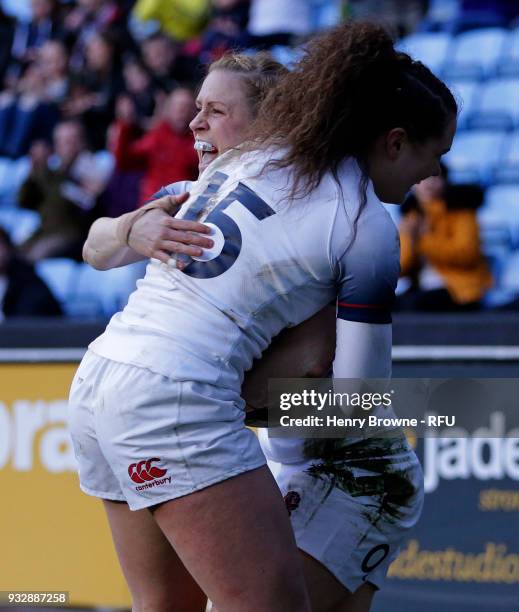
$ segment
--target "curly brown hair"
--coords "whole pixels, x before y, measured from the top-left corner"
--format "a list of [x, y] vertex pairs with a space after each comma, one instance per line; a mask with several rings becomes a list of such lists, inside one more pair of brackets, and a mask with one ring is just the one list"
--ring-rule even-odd
[[378, 136], [396, 127], [404, 128], [412, 141], [423, 141], [431, 137], [440, 137], [452, 116], [457, 114], [457, 104], [449, 89], [426, 66], [395, 50], [390, 36], [377, 24], [359, 22], [347, 22], [311, 40], [304, 56], [288, 74], [270, 91], [261, 107], [254, 128], [256, 142], [286, 147], [286, 153], [268, 164], [278, 168], [291, 168], [294, 177], [292, 195], [306, 195], [319, 184], [324, 174], [330, 170], [337, 179], [337, 166], [345, 157], [355, 157], [364, 169], [366, 157]]

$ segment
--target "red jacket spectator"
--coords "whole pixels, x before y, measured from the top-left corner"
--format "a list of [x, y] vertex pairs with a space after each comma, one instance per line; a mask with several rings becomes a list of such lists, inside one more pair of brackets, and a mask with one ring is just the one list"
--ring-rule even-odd
[[168, 98], [166, 109], [166, 117], [144, 136], [135, 140], [135, 124], [119, 119], [116, 125], [114, 152], [120, 170], [136, 170], [141, 169], [145, 172], [141, 185], [140, 205], [145, 202], [162, 187], [170, 183], [182, 180], [196, 180], [198, 173], [198, 157], [193, 147], [194, 139], [188, 127], [190, 121], [194, 115], [193, 95], [187, 90], [178, 88]]

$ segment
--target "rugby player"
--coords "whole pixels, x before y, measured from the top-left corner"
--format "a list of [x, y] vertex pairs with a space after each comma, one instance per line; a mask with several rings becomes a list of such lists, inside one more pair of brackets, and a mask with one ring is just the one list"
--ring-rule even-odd
[[[124, 312], [90, 348], [106, 361], [90, 356], [82, 367], [92, 378], [107, 379], [107, 367], [118, 371], [122, 381], [130, 370], [109, 363], [132, 364], [166, 377], [201, 380], [195, 369], [213, 366], [215, 379], [200, 381], [230, 390], [275, 334], [310, 317], [333, 299], [339, 284], [339, 313], [334, 374], [341, 377], [384, 376], [389, 374], [391, 341], [389, 309], [398, 273], [397, 233], [378, 199], [400, 202], [411, 185], [438, 171], [438, 158], [449, 148], [455, 125], [456, 105], [448, 89], [423, 66], [394, 51], [390, 41], [377, 27], [344, 26], [314, 41], [307, 58], [287, 77], [264, 106], [257, 133], [265, 146], [284, 145], [283, 149], [264, 148], [261, 152], [227, 152], [208, 167], [179, 216], [197, 219], [209, 203], [209, 218], [225, 239], [217, 254], [218, 231], [208, 261], [190, 261], [182, 273], [151, 264], [146, 278]], [[299, 547], [308, 553], [304, 561], [315, 610], [366, 610], [403, 528], [414, 522], [420, 505], [419, 468], [404, 440], [393, 446], [341, 442], [324, 449], [294, 441], [276, 446], [272, 440], [265, 446], [270, 457], [281, 461], [280, 483], [292, 494], [289, 505]], [[293, 609], [271, 597], [276, 588], [266, 579], [271, 604], [256, 599], [265, 584], [257, 584], [257, 591], [245, 580], [255, 564], [265, 570], [265, 546], [258, 546], [258, 557], [238, 570], [243, 591], [234, 597], [228, 584], [216, 585], [207, 566], [193, 557], [196, 543], [187, 543], [175, 521], [188, 512], [202, 513], [203, 503], [226, 505], [214, 486], [193, 494], [186, 488], [178, 455], [183, 445], [179, 434], [171, 443], [178, 454], [164, 452], [159, 465], [180, 476], [181, 486], [142, 487], [144, 500], [128, 487], [123, 469], [111, 465], [120, 482], [119, 500], [127, 500], [132, 508], [149, 507], [162, 503], [153, 516], [194, 576], [222, 610], [305, 609], [302, 598]], [[143, 444], [125, 407], [126, 419], [103, 412], [106, 422], [96, 434], [116, 463], [134, 446]], [[208, 563], [229, 565], [239, 544], [254, 555], [254, 539], [246, 536], [238, 516], [228, 518], [233, 538], [221, 538], [222, 551], [216, 552], [214, 534], [204, 533], [215, 556]], [[243, 454], [254, 445], [241, 434], [234, 471], [242, 476], [217, 475], [220, 489], [262, 469], [243, 465]], [[202, 405], [187, 398], [176, 410], [176, 425], [200, 428]], [[211, 143], [211, 127], [201, 90], [202, 110], [193, 126], [197, 140]], [[92, 400], [76, 388], [85, 381], [79, 370], [73, 391], [77, 413]], [[182, 460], [200, 472], [210, 473], [209, 462], [199, 469], [197, 453], [187, 444], [191, 456]], [[163, 425], [147, 423], [146, 428], [162, 450], [158, 429], [173, 426], [162, 418]], [[155, 336], [164, 334], [181, 366], [172, 362]], [[185, 335], [185, 312], [176, 307], [193, 308], [192, 339]], [[384, 485], [387, 474], [399, 475], [392, 483], [402, 485], [394, 499]], [[251, 500], [251, 486], [268, 488], [266, 481], [257, 480], [236, 488]], [[89, 485], [85, 465], [81, 482], [85, 491], [103, 497], [101, 489]], [[75, 434], [80, 464], [86, 462], [81, 443], [81, 416]], [[208, 497], [181, 509], [178, 496], [197, 497], [206, 493]], [[157, 294], [158, 308], [149, 299], [152, 313], [144, 313], [145, 292]], [[152, 409], [161, 402], [158, 388], [145, 403]], [[169, 311], [159, 281], [165, 284], [175, 307]], [[366, 471], [376, 475], [384, 463], [385, 471], [362, 488]], [[115, 347], [124, 334], [141, 336], [136, 341], [123, 341], [123, 351]], [[186, 295], [208, 307], [199, 309], [171, 291]], [[229, 454], [221, 440], [212, 451], [220, 456]], [[221, 423], [212, 422], [213, 435], [222, 437]], [[194, 321], [208, 334], [204, 346]], [[111, 380], [102, 394], [107, 398], [116, 386]], [[158, 316], [165, 315], [174, 335], [165, 328]], [[180, 406], [195, 413], [187, 422]], [[225, 351], [225, 341], [231, 339], [234, 352]], [[251, 506], [249, 514], [255, 522], [258, 508]], [[173, 313], [183, 319], [181, 327], [172, 320]], [[309, 469], [324, 462], [325, 470]], [[236, 586], [235, 575], [224, 577]], [[150, 357], [156, 346], [158, 358]], [[270, 561], [279, 568], [278, 557]], [[211, 319], [206, 326], [202, 314]]]

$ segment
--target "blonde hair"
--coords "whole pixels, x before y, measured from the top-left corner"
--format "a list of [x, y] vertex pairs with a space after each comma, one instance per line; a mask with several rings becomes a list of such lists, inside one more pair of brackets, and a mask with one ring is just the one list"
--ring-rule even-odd
[[209, 66], [208, 73], [218, 70], [224, 70], [238, 74], [242, 77], [245, 87], [246, 97], [251, 112], [254, 118], [257, 114], [260, 106], [268, 93], [288, 71], [282, 64], [273, 59], [271, 55], [265, 52], [259, 52], [252, 56], [234, 53], [227, 53]]

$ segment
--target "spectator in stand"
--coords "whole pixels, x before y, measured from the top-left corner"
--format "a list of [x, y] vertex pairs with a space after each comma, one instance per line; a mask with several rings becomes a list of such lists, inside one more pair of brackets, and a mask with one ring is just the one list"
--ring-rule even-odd
[[249, 16], [250, 0], [213, 0], [211, 19], [202, 37], [202, 47], [200, 55], [203, 64], [209, 64], [223, 55], [227, 51], [247, 48], [248, 44], [248, 37], [247, 28]]
[[401, 254], [401, 276], [409, 278], [411, 285], [408, 291], [397, 298], [397, 309], [427, 311], [461, 311], [479, 309], [482, 297], [492, 284], [491, 274], [480, 247], [479, 230], [475, 210], [447, 193], [445, 171], [443, 176], [432, 176], [414, 187], [414, 197], [404, 205], [404, 214], [400, 226]]
[[[123, 169], [115, 163], [109, 179], [105, 188], [99, 196], [95, 210], [95, 218], [100, 217], [117, 217], [123, 214], [134, 211], [138, 208], [139, 202], [142, 178], [144, 174], [143, 170], [138, 168], [132, 169]], [[108, 131], [107, 138], [109, 150], [114, 151], [115, 149], [118, 127], [115, 121]]]
[[[125, 62], [123, 71], [125, 87], [125, 95], [131, 100], [121, 103], [123, 109], [125, 104], [130, 107], [128, 116], [136, 124], [134, 128], [134, 136], [141, 136], [143, 132], [152, 127], [153, 117], [156, 102], [151, 78], [148, 71], [139, 59], [132, 57]], [[101, 216], [116, 217], [122, 214], [133, 211], [137, 208], [139, 203], [141, 182], [144, 173], [141, 162], [134, 165], [130, 164], [115, 167], [105, 189], [99, 198], [96, 213]], [[112, 124], [108, 131], [108, 150], [116, 151], [116, 138], [119, 130], [117, 124]]]
[[45, 102], [59, 104], [63, 103], [69, 91], [70, 81], [68, 71], [68, 54], [65, 45], [59, 41], [49, 41], [42, 46], [37, 55], [36, 64], [42, 78], [43, 84], [42, 98]]
[[105, 146], [107, 130], [114, 117], [115, 101], [118, 95], [124, 88], [115, 42], [109, 34], [95, 34], [90, 38], [86, 48], [86, 61], [85, 68], [82, 72], [75, 75], [70, 98], [63, 107], [65, 117], [80, 119], [87, 131], [90, 145], [97, 151]]
[[133, 57], [124, 63], [123, 73], [125, 92], [131, 98], [136, 110], [137, 119], [140, 125], [146, 127], [154, 112], [156, 100], [155, 99], [152, 79], [148, 71], [142, 62], [136, 58]]
[[36, 231], [20, 248], [29, 261], [34, 262], [47, 257], [72, 257], [80, 260], [82, 246], [91, 220], [90, 215], [98, 196], [104, 188], [108, 179], [108, 171], [99, 161], [97, 157], [86, 149], [83, 126], [78, 121], [63, 121], [54, 129], [54, 160], [50, 156], [51, 150], [45, 143], [40, 141], [33, 144], [30, 151], [32, 166], [29, 176], [22, 185], [18, 198], [21, 206], [38, 211], [41, 217], [41, 225]]
[[139, 21], [144, 22], [151, 20], [157, 22], [159, 29], [165, 32], [177, 42], [183, 42], [201, 34], [209, 16], [209, 0], [137, 0], [133, 12], [134, 17]]
[[[182, 54], [180, 46], [167, 36], [161, 33], [157, 33], [144, 41], [141, 46], [142, 58], [145, 66], [151, 75], [154, 89], [159, 92], [170, 93], [180, 82], [184, 83], [197, 81], [199, 68], [192, 65], [192, 61], [186, 56]], [[195, 59], [198, 65], [199, 59]]]
[[71, 68], [78, 72], [83, 69], [89, 41], [96, 34], [105, 32], [114, 27], [122, 16], [122, 14], [114, 0], [78, 0], [76, 5], [64, 19], [64, 31], [67, 43], [71, 49]]
[[58, 316], [63, 314], [60, 305], [47, 286], [36, 274], [33, 266], [21, 258], [11, 241], [8, 233], [0, 226], [0, 320], [15, 316]]
[[56, 14], [56, 0], [32, 0], [31, 4], [33, 17], [30, 22], [19, 21], [16, 25], [11, 50], [11, 59], [7, 74], [7, 88], [13, 89], [24, 70], [36, 57], [37, 51], [45, 42], [59, 35], [59, 25]]
[[117, 118], [114, 151], [118, 169], [123, 170], [135, 170], [142, 169], [145, 173], [142, 182], [140, 204], [144, 203], [163, 186], [175, 181], [196, 179], [198, 172], [198, 157], [193, 147], [194, 141], [189, 125], [195, 114], [194, 95], [190, 89], [180, 86], [166, 98], [161, 120], [144, 136], [137, 138], [138, 128], [136, 122], [137, 116], [135, 106], [129, 96], [120, 96], [117, 106]]
[[16, 92], [4, 91], [0, 96], [0, 153], [9, 157], [16, 158], [26, 154], [32, 141], [42, 139], [50, 141], [52, 132], [60, 117], [59, 107], [68, 91], [69, 81], [67, 73], [67, 53], [63, 43], [52, 40], [46, 42], [38, 49], [36, 58], [26, 69], [24, 75], [17, 83]]
[[5, 75], [11, 59], [11, 51], [16, 25], [16, 21], [11, 17], [5, 13], [0, 2], [0, 90], [4, 89], [4, 83]]

